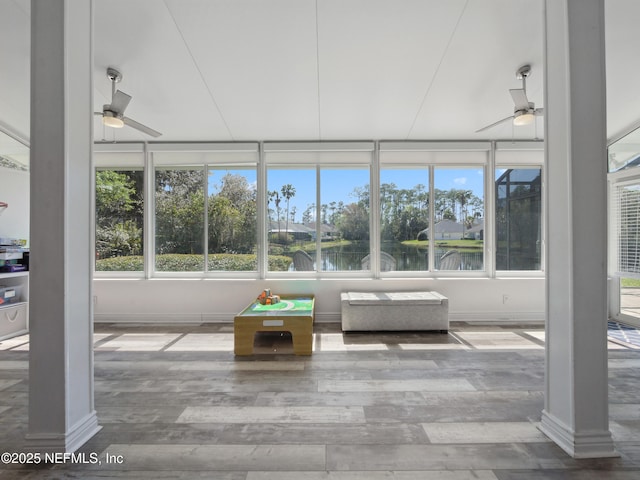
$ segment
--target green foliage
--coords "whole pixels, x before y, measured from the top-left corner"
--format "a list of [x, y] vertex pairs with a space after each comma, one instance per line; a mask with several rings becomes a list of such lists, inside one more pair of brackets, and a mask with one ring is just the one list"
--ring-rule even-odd
[[132, 221], [128, 220], [123, 223], [116, 223], [108, 226], [98, 225], [96, 228], [96, 248], [99, 258], [117, 257], [122, 256], [137, 255], [142, 252], [142, 230]]
[[125, 256], [108, 258], [96, 260], [96, 265], [95, 267], [96, 271], [143, 271], [144, 265], [144, 260], [142, 256], [136, 255], [138, 256]]
[[343, 212], [337, 220], [336, 227], [340, 233], [342, 238], [346, 240], [359, 241], [369, 240], [369, 210], [359, 203], [353, 203], [346, 206]]
[[[156, 255], [156, 270], [168, 272], [204, 271], [204, 260], [202, 255], [180, 254]], [[257, 258], [255, 254], [214, 254], [209, 256], [209, 271], [255, 271], [257, 267]], [[123, 256], [96, 260], [96, 271], [143, 271], [143, 256]], [[291, 257], [277, 255], [270, 255], [268, 259], [270, 271], [287, 271], [291, 262]]]
[[142, 225], [143, 221], [142, 204], [142, 186], [143, 178], [142, 171], [125, 171], [101, 170], [96, 172], [96, 253], [98, 258], [118, 257], [124, 255], [138, 255], [142, 253]]

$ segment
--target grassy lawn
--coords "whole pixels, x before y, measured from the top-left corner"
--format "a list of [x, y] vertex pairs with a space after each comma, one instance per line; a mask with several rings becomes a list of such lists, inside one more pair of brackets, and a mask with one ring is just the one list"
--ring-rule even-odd
[[633, 287], [637, 288], [640, 287], [640, 279], [630, 278], [621, 278], [621, 287], [625, 288], [626, 287], [628, 288]]
[[[480, 250], [483, 248], [483, 240], [435, 240], [435, 246], [450, 249]], [[421, 247], [426, 247], [430, 244], [428, 240], [410, 240], [402, 242], [403, 245]]]

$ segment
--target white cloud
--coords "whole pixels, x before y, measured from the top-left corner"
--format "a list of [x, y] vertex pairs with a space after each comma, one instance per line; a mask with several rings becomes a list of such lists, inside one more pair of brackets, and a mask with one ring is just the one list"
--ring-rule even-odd
[[465, 177], [458, 177], [460, 178], [456, 178], [452, 181], [457, 185], [465, 185], [467, 182], [467, 178]]

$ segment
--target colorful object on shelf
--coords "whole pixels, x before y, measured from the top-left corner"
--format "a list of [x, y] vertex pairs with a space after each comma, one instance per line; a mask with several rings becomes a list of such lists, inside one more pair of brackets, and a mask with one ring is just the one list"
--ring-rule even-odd
[[265, 305], [271, 305], [276, 304], [280, 302], [280, 297], [281, 296], [272, 294], [270, 289], [265, 289], [257, 298], [260, 304]]

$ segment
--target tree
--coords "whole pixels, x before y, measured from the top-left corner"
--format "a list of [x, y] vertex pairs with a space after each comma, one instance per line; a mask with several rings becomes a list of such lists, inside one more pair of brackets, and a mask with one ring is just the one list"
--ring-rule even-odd
[[142, 193], [143, 171], [125, 171], [103, 170], [96, 172], [96, 253], [98, 258], [106, 258], [118, 256], [138, 255], [142, 254], [143, 229], [143, 204]]
[[256, 237], [256, 191], [243, 175], [236, 175], [227, 173], [222, 178], [216, 192], [209, 197], [209, 253], [220, 253], [224, 252], [241, 253], [251, 253], [255, 251]]
[[295, 188], [292, 184], [287, 184], [281, 187], [281, 192], [282, 196], [286, 199], [286, 208], [287, 212], [286, 217], [286, 233], [288, 236], [289, 230], [288, 232], [289, 220], [289, 213], [290, 199], [294, 197], [296, 192]]
[[337, 222], [336, 226], [342, 237], [347, 240], [360, 241], [365, 241], [369, 239], [369, 215], [368, 210], [358, 203], [352, 203], [345, 207]]
[[205, 178], [203, 169], [181, 170], [166, 169], [168, 170], [156, 170], [156, 193], [155, 197], [156, 209], [156, 252], [161, 254], [172, 253], [203, 254], [204, 234], [204, 186]]
[[270, 203], [273, 199], [276, 209], [276, 213], [278, 226], [278, 237], [279, 239], [281, 234], [280, 229], [281, 231], [280, 224], [281, 219], [280, 216], [280, 203], [281, 201], [279, 192], [277, 190], [273, 190], [268, 192], [269, 197], [269, 201]]

